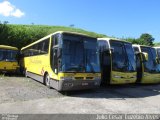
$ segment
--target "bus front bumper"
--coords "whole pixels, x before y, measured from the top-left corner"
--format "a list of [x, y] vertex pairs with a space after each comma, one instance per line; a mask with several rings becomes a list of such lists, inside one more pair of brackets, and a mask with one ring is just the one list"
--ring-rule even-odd
[[0, 69], [0, 73], [16, 73], [18, 70], [18, 68], [14, 69]]
[[100, 82], [102, 81], [99, 80], [60, 80], [59, 83], [58, 87], [59, 85], [59, 91], [64, 91], [79, 90], [91, 89], [98, 88], [100, 86]]

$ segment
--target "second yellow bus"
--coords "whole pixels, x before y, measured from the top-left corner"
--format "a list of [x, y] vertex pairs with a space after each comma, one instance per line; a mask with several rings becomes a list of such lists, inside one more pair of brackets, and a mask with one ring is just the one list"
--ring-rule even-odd
[[101, 66], [102, 80], [102, 84], [124, 84], [135, 83], [136, 79], [136, 74], [137, 76], [136, 69], [136, 65], [134, 52], [131, 43], [120, 40], [113, 38], [98, 38], [100, 52]]

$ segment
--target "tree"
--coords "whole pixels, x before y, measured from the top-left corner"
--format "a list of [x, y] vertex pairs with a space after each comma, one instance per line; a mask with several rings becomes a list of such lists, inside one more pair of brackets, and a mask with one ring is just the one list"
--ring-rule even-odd
[[137, 40], [138, 39], [132, 38], [129, 38], [125, 39], [125, 40], [132, 43], [133, 44], [139, 44]]
[[132, 43], [133, 44], [145, 45], [150, 46], [154, 46], [153, 41], [154, 43], [154, 38], [152, 37], [153, 36], [147, 33], [145, 33], [141, 35], [140, 38], [134, 39], [136, 38], [130, 38], [124, 39], [127, 41]]
[[152, 37], [153, 36], [147, 33], [145, 33], [141, 35], [139, 39], [137, 39], [139, 43], [139, 44], [144, 45], [153, 46], [154, 44], [153, 43], [155, 39]]
[[8, 33], [9, 29], [7, 24], [9, 23], [6, 21], [3, 22], [3, 24], [0, 20], [0, 44], [7, 44], [7, 43], [6, 39], [8, 38]]

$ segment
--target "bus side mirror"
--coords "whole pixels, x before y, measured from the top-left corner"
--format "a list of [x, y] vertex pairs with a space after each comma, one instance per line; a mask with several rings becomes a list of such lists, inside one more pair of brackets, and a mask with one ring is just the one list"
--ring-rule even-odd
[[111, 46], [110, 50], [113, 54], [114, 52], [114, 48], [112, 47]]
[[148, 60], [148, 53], [144, 52], [140, 53], [142, 54], [142, 60], [143, 62], [147, 62]]
[[140, 57], [142, 62], [147, 62], [148, 60], [148, 53], [144, 52], [135, 52], [135, 55]]

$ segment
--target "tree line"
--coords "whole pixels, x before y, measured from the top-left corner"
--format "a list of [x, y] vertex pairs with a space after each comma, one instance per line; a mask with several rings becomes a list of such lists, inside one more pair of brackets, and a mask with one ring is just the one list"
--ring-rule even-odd
[[0, 44], [14, 46], [19, 48], [19, 49], [31, 43], [32, 42], [33, 42], [47, 35], [47, 31], [46, 29], [42, 29], [39, 27], [38, 26], [33, 28], [30, 26], [22, 25], [18, 26], [20, 25], [8, 25], [7, 22], [3, 22], [5, 23], [0, 23]]
[[154, 42], [155, 39], [152, 37], [153, 36], [147, 33], [142, 34], [139, 38], [136, 39], [134, 38], [128, 38], [124, 40], [131, 42], [133, 44], [137, 44], [150, 46], [154, 46], [155, 45]]
[[[94, 33], [95, 32], [91, 32], [76, 28], [71, 27], [55, 26], [36, 25], [12, 25], [5, 21], [4, 23], [0, 22], [0, 44], [14, 46], [19, 48], [19, 49], [47, 35], [57, 31], [65, 31], [78, 32], [82, 33], [95, 37], [107, 37], [106, 35]], [[134, 38], [129, 38], [123, 39], [130, 42], [134, 44], [136, 44], [152, 46], [154, 45], [154, 39], [151, 34], [146, 33], [139, 36], [141, 37], [136, 39]]]

